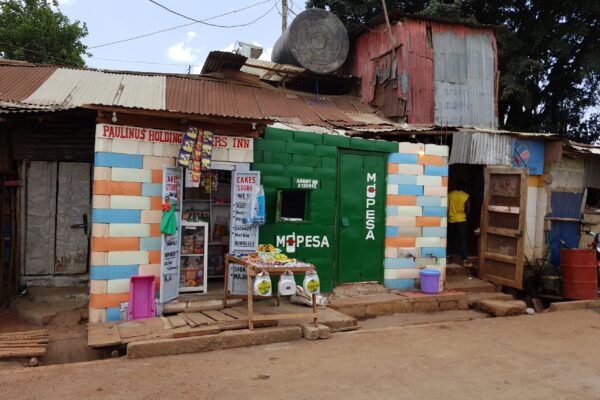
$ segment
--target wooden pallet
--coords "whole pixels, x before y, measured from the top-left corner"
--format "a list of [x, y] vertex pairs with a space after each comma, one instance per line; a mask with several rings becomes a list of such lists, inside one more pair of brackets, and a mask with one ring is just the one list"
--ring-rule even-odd
[[0, 334], [0, 359], [4, 358], [27, 357], [37, 357], [46, 355], [49, 339], [48, 330], [42, 329], [40, 330]]
[[[200, 312], [186, 312], [170, 316], [123, 322], [95, 324], [88, 326], [88, 345], [92, 347], [98, 347], [115, 346], [143, 340], [159, 338], [177, 338], [217, 334], [223, 331], [248, 328], [247, 311], [242, 307], [237, 307], [217, 310], [204, 310]], [[277, 321], [262, 321], [253, 325], [257, 327], [268, 327], [277, 326]]]

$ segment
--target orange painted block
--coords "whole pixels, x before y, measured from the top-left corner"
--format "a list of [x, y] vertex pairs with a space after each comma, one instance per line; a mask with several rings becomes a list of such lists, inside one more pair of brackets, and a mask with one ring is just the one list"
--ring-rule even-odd
[[150, 264], [160, 264], [161, 262], [161, 251], [159, 250], [152, 250], [154, 251], [149, 251], [149, 260]]
[[155, 292], [160, 292], [160, 279], [155, 279]]
[[417, 164], [420, 165], [441, 166], [442, 166], [446, 165], [444, 159], [445, 158], [441, 156], [431, 155], [418, 155]]
[[141, 195], [141, 189], [142, 185], [138, 182], [124, 182], [102, 181], [94, 181], [93, 188], [93, 195], [133, 195], [137, 196]]
[[160, 170], [152, 170], [152, 183], [162, 183], [163, 175], [163, 171], [159, 169]]
[[92, 251], [102, 252], [115, 251], [136, 251], [140, 250], [140, 245], [139, 238], [131, 237], [92, 237], [91, 243], [91, 247]]
[[405, 247], [414, 248], [416, 245], [416, 238], [414, 237], [387, 237], [389, 238], [385, 238], [385, 247]]
[[157, 224], [149, 224], [150, 226], [150, 236], [155, 237], [159, 237], [162, 235], [160, 231], [160, 224], [156, 223]]
[[416, 219], [416, 226], [419, 227], [440, 227], [441, 225], [441, 217], [433, 217], [417, 216]]
[[411, 206], [416, 206], [416, 196], [404, 195], [387, 195], [387, 200], [386, 205]]
[[89, 298], [89, 304], [90, 308], [115, 308], [120, 307], [120, 303], [129, 301], [131, 295], [127, 292], [128, 293], [108, 293], [106, 294], [90, 293]]
[[442, 177], [442, 186], [448, 187], [448, 178], [449, 177], [446, 176]]
[[397, 174], [399, 169], [399, 168], [398, 164], [392, 163], [388, 163], [387, 165], [389, 175], [390, 174]]
[[162, 210], [162, 201], [161, 197], [151, 197], [151, 209], [154, 210]]

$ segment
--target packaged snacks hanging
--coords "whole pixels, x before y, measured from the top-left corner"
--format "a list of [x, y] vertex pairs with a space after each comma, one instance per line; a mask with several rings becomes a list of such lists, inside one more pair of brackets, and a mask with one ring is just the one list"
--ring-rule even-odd
[[196, 128], [190, 127], [184, 134], [181, 146], [179, 153], [177, 162], [179, 166], [185, 167], [189, 167], [192, 159], [192, 153], [196, 144], [197, 139], [198, 135], [198, 131]]
[[250, 194], [244, 211], [244, 215], [241, 221], [246, 225], [263, 225], [265, 222], [265, 197], [264, 190], [262, 185], [255, 185]]
[[287, 296], [294, 295], [296, 291], [296, 285], [292, 271], [286, 270], [280, 277], [278, 284], [278, 291], [279, 295], [283, 296]]
[[270, 277], [268, 273], [264, 271], [262, 271], [256, 275], [254, 283], [254, 294], [258, 296], [271, 296], [272, 292], [272, 285]]
[[306, 272], [303, 284], [304, 291], [309, 294], [320, 294], [320, 280], [315, 270]]

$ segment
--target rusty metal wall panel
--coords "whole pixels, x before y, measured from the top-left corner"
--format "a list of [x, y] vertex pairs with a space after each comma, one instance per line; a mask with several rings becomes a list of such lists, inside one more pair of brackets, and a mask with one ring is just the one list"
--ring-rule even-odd
[[31, 104], [50, 105], [58, 104], [67, 107], [77, 107], [87, 104], [106, 105], [161, 110], [165, 109], [165, 76], [130, 75], [88, 70], [79, 70], [59, 68], [36, 90], [23, 101]]
[[454, 26], [434, 25], [433, 30], [434, 62], [435, 104], [435, 123], [442, 125], [472, 127], [497, 128], [497, 119], [495, 115], [495, 93], [496, 61], [495, 48], [492, 35], [485, 33], [475, 33], [472, 29], [464, 27], [460, 29]]
[[461, 132], [453, 134], [452, 144], [449, 161], [449, 164], [470, 164], [489, 165], [512, 166], [511, 151], [513, 138], [511, 136], [482, 132], [465, 133]]
[[0, 100], [15, 101], [19, 101], [23, 100], [29, 96], [45, 81], [54, 73], [57, 67], [44, 67], [3, 65], [0, 68]]
[[586, 187], [590, 187], [600, 189], [600, 160], [594, 159], [586, 159], [585, 164], [584, 179]]

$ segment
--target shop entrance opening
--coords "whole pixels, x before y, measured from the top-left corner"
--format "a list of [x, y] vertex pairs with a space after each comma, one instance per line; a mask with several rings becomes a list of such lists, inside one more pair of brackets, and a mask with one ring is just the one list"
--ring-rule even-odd
[[385, 168], [386, 162], [384, 157], [379, 155], [366, 155], [355, 153], [341, 153], [338, 192], [339, 203], [338, 214], [339, 218], [338, 223], [338, 282], [343, 283], [371, 281], [382, 281], [383, 262], [384, 220], [385, 195], [386, 181]]

